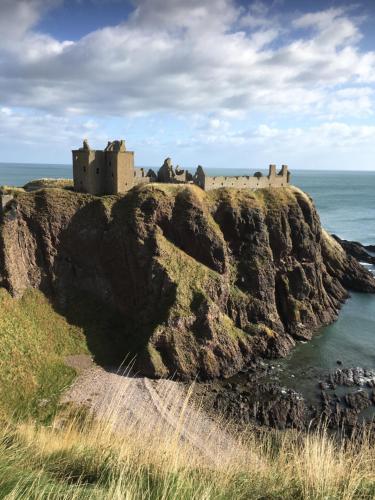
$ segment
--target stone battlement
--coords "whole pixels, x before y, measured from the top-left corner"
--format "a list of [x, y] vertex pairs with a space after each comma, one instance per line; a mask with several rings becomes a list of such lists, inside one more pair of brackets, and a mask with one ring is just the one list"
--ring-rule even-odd
[[285, 187], [289, 184], [290, 176], [287, 165], [282, 165], [281, 171], [277, 172], [276, 165], [270, 165], [268, 176], [256, 171], [255, 175], [233, 176], [208, 176], [202, 166], [198, 166], [194, 175], [178, 166], [174, 167], [170, 158], [166, 159], [157, 174], [151, 169], [146, 172], [143, 168], [134, 167], [134, 152], [127, 151], [124, 140], [109, 142], [105, 150], [94, 150], [90, 148], [88, 141], [84, 140], [83, 145], [80, 149], [72, 151], [73, 157], [73, 174], [75, 190], [98, 195], [125, 193], [137, 184], [154, 182], [167, 183], [188, 183], [195, 184], [205, 190], [224, 188], [246, 189], [275, 188]]

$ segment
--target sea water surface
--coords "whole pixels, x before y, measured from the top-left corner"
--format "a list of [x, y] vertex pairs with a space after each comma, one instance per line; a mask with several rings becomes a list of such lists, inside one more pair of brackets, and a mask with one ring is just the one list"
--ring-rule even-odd
[[[341, 362], [343, 367], [354, 367], [375, 368], [375, 295], [353, 293], [342, 309], [339, 319], [331, 325], [320, 330], [309, 343], [299, 343], [288, 357], [278, 362], [280, 380], [287, 386], [297, 389], [309, 398], [316, 392], [316, 378], [314, 382], [311, 374], [337, 368], [337, 361]], [[318, 171], [295, 170], [292, 174], [292, 183], [309, 193], [315, 202], [323, 225], [328, 231], [346, 239], [359, 241], [365, 244], [375, 244], [375, 172], [347, 171]], [[71, 177], [71, 165], [0, 164], [0, 185], [14, 185], [21, 186], [30, 180], [44, 177], [61, 178]], [[250, 171], [243, 169], [210, 169], [205, 170], [211, 175], [248, 175]], [[375, 266], [366, 266], [371, 270], [375, 273]]]

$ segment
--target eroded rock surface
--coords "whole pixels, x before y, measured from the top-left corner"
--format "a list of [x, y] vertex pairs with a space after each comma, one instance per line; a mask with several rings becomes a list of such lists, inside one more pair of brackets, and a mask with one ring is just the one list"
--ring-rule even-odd
[[57, 189], [18, 194], [12, 208], [2, 219], [0, 234], [0, 282], [15, 296], [21, 296], [28, 287], [39, 288], [53, 300], [57, 307], [64, 309], [72, 322], [79, 321], [72, 311], [82, 309], [80, 318], [84, 317], [85, 300], [89, 297], [113, 311], [117, 323], [108, 335], [108, 342], [112, 347], [113, 362], [122, 360], [128, 352], [137, 354], [136, 367], [142, 374], [154, 377], [175, 375], [182, 379], [228, 377], [261, 356], [269, 357], [285, 355], [298, 339], [309, 339], [315, 329], [334, 320], [350, 289], [367, 292], [375, 292], [375, 279], [330, 236], [322, 230], [318, 215], [310, 198], [296, 187], [253, 191], [225, 189], [205, 193], [195, 186], [166, 186], [148, 185], [133, 189], [126, 196], [96, 197]]
[[248, 423], [267, 426], [279, 429], [293, 428], [306, 430], [323, 426], [329, 429], [350, 435], [365, 428], [369, 431], [375, 429], [374, 413], [375, 407], [375, 371], [358, 368], [339, 369], [327, 375], [322, 381], [318, 371], [311, 377], [315, 382], [315, 396], [307, 399], [298, 391], [281, 385], [277, 378], [271, 377], [274, 366], [268, 363], [259, 362], [255, 364], [245, 373], [239, 374], [227, 380], [217, 380], [195, 385], [195, 393], [197, 400], [201, 400], [208, 411], [216, 413], [242, 425]]
[[375, 257], [368, 252], [374, 252], [375, 250], [374, 246], [370, 245], [366, 246], [358, 242], [345, 240], [340, 238], [336, 235], [332, 235], [335, 239], [343, 248], [347, 254], [353, 257], [359, 261], [372, 264], [375, 264]]

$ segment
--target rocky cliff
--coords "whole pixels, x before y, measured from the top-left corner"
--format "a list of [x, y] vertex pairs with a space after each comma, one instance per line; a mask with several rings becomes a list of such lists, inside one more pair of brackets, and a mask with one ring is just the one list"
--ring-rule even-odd
[[355, 259], [347, 255], [341, 246], [321, 228], [318, 215], [310, 198], [296, 187], [253, 191], [225, 189], [205, 193], [195, 186], [150, 185], [137, 187], [123, 197], [95, 197], [59, 189], [45, 189], [30, 193], [19, 193], [2, 218], [0, 234], [0, 282], [17, 298], [29, 287], [39, 288], [52, 300], [56, 307], [65, 310], [70, 322], [81, 321], [84, 314], [89, 314], [87, 299], [112, 311], [117, 324], [108, 330], [108, 343], [112, 345], [113, 362], [123, 359], [127, 353], [137, 354], [136, 366], [144, 375], [165, 376], [176, 374], [181, 378], [228, 376], [242, 369], [255, 358], [285, 355], [298, 339], [309, 339], [316, 328], [335, 319], [349, 289], [375, 293], [375, 280]]

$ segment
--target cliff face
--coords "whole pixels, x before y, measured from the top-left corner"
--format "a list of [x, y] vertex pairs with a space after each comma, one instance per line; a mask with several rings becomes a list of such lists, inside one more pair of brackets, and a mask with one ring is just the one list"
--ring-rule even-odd
[[308, 196], [295, 187], [255, 191], [225, 189], [206, 193], [194, 186], [150, 186], [136, 188], [123, 197], [98, 198], [62, 190], [47, 189], [32, 193], [20, 193], [16, 201], [3, 218], [0, 234], [0, 281], [13, 295], [20, 296], [29, 287], [39, 288], [74, 321], [72, 300], [76, 311], [88, 296], [112, 309], [122, 320], [117, 326], [113, 357], [121, 360], [128, 352], [137, 353], [136, 367], [145, 375], [162, 376], [177, 374], [180, 378], [230, 376], [259, 356], [285, 355], [298, 338], [310, 338], [314, 329], [335, 319], [349, 289], [375, 293], [375, 280], [354, 258], [348, 257], [340, 245], [322, 230], [317, 212]]

